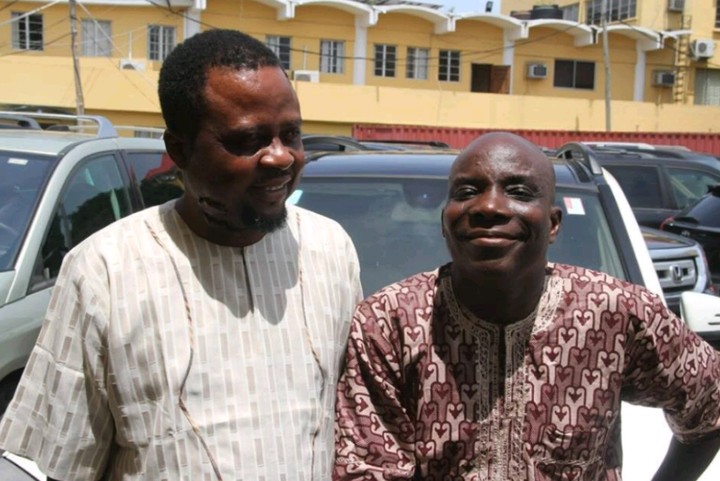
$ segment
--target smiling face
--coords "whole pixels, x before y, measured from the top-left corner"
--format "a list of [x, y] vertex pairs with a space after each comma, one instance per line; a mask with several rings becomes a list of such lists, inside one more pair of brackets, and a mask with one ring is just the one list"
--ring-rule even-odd
[[505, 133], [483, 135], [459, 155], [450, 172], [448, 201], [443, 213], [443, 231], [453, 262], [453, 273], [459, 280], [469, 280], [476, 284], [500, 281], [519, 281], [530, 276], [535, 281], [544, 277], [547, 247], [555, 240], [560, 224], [561, 212], [554, 204], [554, 174], [551, 162], [539, 149], [521, 137]]
[[255, 71], [219, 67], [209, 69], [205, 89], [205, 108], [198, 132], [194, 139], [181, 138], [168, 131], [165, 138], [169, 153], [182, 170], [186, 191], [178, 205], [178, 211], [195, 233], [218, 244], [242, 246], [257, 242], [264, 234], [284, 225], [286, 214], [285, 202], [297, 184], [305, 161], [301, 137], [301, 116], [297, 98], [283, 70], [277, 67], [262, 67]]

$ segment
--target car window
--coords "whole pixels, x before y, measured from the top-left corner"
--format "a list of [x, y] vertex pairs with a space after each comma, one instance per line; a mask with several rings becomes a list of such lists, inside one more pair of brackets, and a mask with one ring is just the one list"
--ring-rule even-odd
[[57, 277], [62, 260], [68, 251], [95, 232], [130, 213], [129, 197], [121, 176], [115, 156], [108, 154], [89, 159], [68, 178], [63, 188], [61, 196], [53, 214], [49, 229], [36, 262], [31, 290], [41, 287], [44, 283]]
[[[305, 178], [289, 201], [338, 221], [352, 238], [358, 252], [364, 292], [371, 293], [388, 284], [418, 272], [434, 269], [450, 260], [441, 231], [441, 212], [445, 201], [447, 186], [447, 179], [411, 179]], [[592, 193], [560, 189], [557, 194], [557, 203], [563, 210], [563, 223], [558, 241], [550, 247], [548, 256], [551, 261], [575, 264], [607, 272], [622, 279], [626, 278], [599, 199]]]
[[42, 190], [55, 158], [7, 152], [0, 152], [0, 272], [11, 269], [24, 238]]
[[678, 209], [682, 209], [694, 203], [700, 198], [707, 193], [710, 186], [720, 183], [720, 175], [713, 175], [696, 169], [680, 168], [666, 168], [670, 179], [672, 191], [676, 201]]
[[626, 196], [630, 205], [634, 208], [662, 208], [664, 203], [662, 197], [659, 172], [657, 168], [653, 166], [619, 165], [607, 165], [603, 164], [603, 167], [610, 171], [617, 180]]
[[699, 226], [714, 228], [720, 228], [720, 196], [709, 194], [708, 195], [691, 207], [687, 212], [683, 214], [683, 217], [687, 217], [695, 220]]
[[184, 190], [179, 171], [167, 153], [163, 152], [128, 152], [127, 157], [130, 164], [131, 174], [139, 187], [145, 208], [162, 204], [181, 195]]

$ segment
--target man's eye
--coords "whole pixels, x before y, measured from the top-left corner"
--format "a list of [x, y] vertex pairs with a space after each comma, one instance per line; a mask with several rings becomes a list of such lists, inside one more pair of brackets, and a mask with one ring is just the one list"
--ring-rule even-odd
[[250, 138], [246, 138], [242, 139], [234, 139], [221, 142], [225, 149], [232, 154], [237, 155], [252, 155], [260, 149], [261, 145], [260, 139]]
[[506, 190], [507, 194], [513, 197], [521, 199], [525, 199], [529, 200], [537, 197], [537, 192], [529, 187], [527, 186], [511, 186]]
[[476, 193], [476, 189], [465, 187], [463, 188], [459, 188], [455, 190], [452, 194], [452, 198], [456, 200], [463, 200], [467, 199], [471, 197]]
[[285, 145], [289, 145], [296, 144], [300, 140], [301, 136], [301, 131], [298, 129], [293, 129], [283, 133], [282, 140]]

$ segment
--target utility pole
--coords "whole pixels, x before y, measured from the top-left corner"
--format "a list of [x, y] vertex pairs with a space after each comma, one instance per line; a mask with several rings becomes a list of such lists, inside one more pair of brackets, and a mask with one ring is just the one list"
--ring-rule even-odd
[[605, 121], [606, 131], [609, 132], [612, 130], [611, 125], [611, 78], [609, 50], [607, 26], [608, 8], [608, 0], [602, 0], [601, 7], [601, 13], [602, 15], [601, 22], [603, 41], [603, 54], [605, 78]]
[[84, 115], [84, 100], [80, 72], [80, 68], [77, 49], [77, 25], [76, 4], [76, 0], [68, 0], [71, 37], [71, 49], [73, 62], [74, 78], [76, 98], [76, 111], [77, 115]]

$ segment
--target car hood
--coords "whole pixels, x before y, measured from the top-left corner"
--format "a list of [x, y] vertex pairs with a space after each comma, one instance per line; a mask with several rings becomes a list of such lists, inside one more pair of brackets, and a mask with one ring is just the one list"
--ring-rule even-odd
[[643, 226], [641, 229], [645, 242], [649, 250], [668, 249], [675, 249], [681, 247], [688, 247], [694, 245], [696, 242], [686, 237]]
[[5, 305], [7, 301], [8, 294], [13, 280], [15, 276], [15, 271], [5, 271], [0, 273], [0, 307]]

